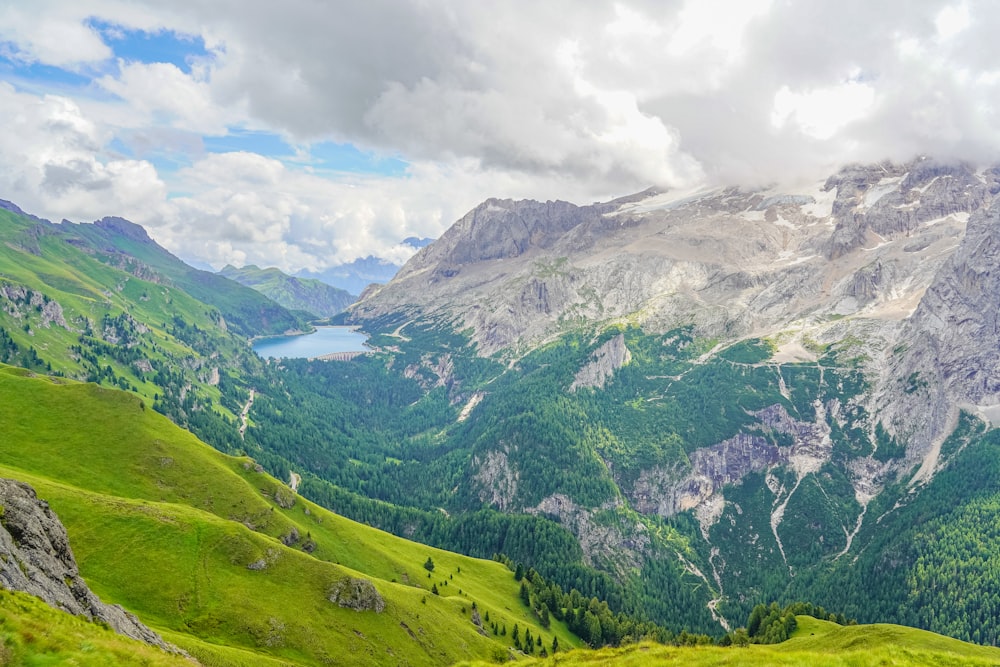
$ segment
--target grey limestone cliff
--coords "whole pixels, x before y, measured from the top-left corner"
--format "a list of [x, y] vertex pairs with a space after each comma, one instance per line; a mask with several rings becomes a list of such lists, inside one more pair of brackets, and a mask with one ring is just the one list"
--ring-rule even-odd
[[911, 443], [909, 461], [923, 461], [918, 477], [925, 479], [937, 468], [941, 441], [952, 429], [961, 408], [994, 423], [1000, 422], [1000, 256], [1000, 202], [995, 202], [981, 209], [970, 218], [965, 236], [956, 250], [938, 272], [913, 315], [905, 323], [898, 336], [898, 344], [888, 361], [890, 382], [883, 388], [881, 413], [889, 431], [905, 442]]
[[161, 637], [120, 606], [104, 604], [90, 589], [81, 577], [64, 527], [45, 501], [38, 499], [34, 490], [26, 484], [8, 479], [0, 479], [0, 586], [9, 590], [24, 592], [36, 596], [51, 606], [69, 613], [105, 623], [118, 633], [176, 653], [183, 653], [178, 649], [164, 642]]
[[628, 364], [631, 359], [631, 354], [625, 343], [623, 334], [619, 334], [594, 351], [590, 361], [578, 371], [570, 388], [571, 392], [582, 387], [593, 387], [602, 388], [617, 370]]

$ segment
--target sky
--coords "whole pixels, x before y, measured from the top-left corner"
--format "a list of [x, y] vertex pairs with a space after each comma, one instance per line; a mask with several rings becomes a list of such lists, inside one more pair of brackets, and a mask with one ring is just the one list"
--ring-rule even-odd
[[1000, 2], [938, 0], [624, 0], [620, 3], [550, 0], [0, 0], [0, 196], [43, 218], [87, 221], [115, 214], [142, 224], [157, 241], [186, 260], [219, 268], [228, 263], [318, 271], [370, 255], [402, 264], [413, 252], [405, 237], [435, 237], [486, 197], [562, 199], [585, 205], [653, 187], [680, 188], [801, 182], [823, 178], [846, 163], [912, 159], [919, 155], [991, 165], [1000, 153]]

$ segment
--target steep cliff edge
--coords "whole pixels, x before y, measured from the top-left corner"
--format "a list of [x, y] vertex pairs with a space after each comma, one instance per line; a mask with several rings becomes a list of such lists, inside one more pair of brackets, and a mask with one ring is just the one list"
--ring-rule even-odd
[[120, 606], [105, 604], [92, 592], [81, 577], [64, 527], [45, 502], [37, 498], [34, 490], [26, 484], [8, 479], [0, 479], [0, 586], [10, 590], [28, 593], [41, 599], [52, 607], [108, 625], [118, 633], [176, 653], [182, 652], [163, 641], [161, 637]]
[[884, 421], [894, 435], [906, 442], [931, 443], [930, 447], [910, 451], [911, 462], [921, 463], [916, 479], [926, 481], [942, 463], [939, 459], [941, 442], [954, 427], [959, 411], [964, 409], [995, 425], [1000, 422], [1000, 348], [996, 345], [1000, 331], [1000, 271], [1000, 202], [994, 201], [970, 217], [966, 234], [956, 250], [938, 272], [913, 315], [903, 325], [888, 364], [890, 381], [883, 388], [880, 409]]

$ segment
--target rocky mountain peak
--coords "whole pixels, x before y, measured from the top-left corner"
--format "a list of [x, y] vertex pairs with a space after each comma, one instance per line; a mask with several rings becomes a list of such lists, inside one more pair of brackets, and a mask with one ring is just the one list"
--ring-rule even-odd
[[647, 191], [601, 204], [578, 206], [565, 202], [486, 200], [454, 224], [440, 239], [418, 252], [389, 284], [366, 295], [351, 311], [356, 323], [392, 312], [443, 317], [471, 329], [483, 355], [511, 347], [528, 347], [578, 321], [615, 322], [627, 317], [656, 332], [692, 322], [705, 335], [729, 338], [776, 332], [803, 318], [864, 315], [899, 321], [911, 312], [939, 266], [953, 252], [971, 214], [989, 202], [998, 183], [992, 171], [978, 172], [971, 167], [919, 160], [906, 164], [853, 165], [820, 183], [752, 189], [720, 188], [689, 192]]
[[533, 200], [487, 199], [454, 224], [440, 239], [424, 248], [405, 265], [400, 275], [421, 273], [430, 269], [435, 280], [451, 278], [459, 273], [464, 265], [481, 262], [519, 257], [534, 249], [548, 249], [562, 234], [581, 223], [581, 208], [564, 201], [537, 202]]
[[969, 164], [941, 164], [929, 159], [919, 159], [907, 165], [884, 163], [868, 166], [855, 165], [844, 169], [827, 181], [825, 188], [835, 188], [837, 195], [832, 208], [832, 213], [837, 225], [828, 243], [827, 257], [836, 259], [862, 247], [872, 234], [883, 238], [909, 234], [921, 225], [955, 214], [967, 215], [981, 207], [989, 197], [994, 184], [993, 180], [977, 173]]
[[94, 222], [95, 226], [103, 230], [143, 243], [156, 244], [142, 226], [120, 217], [105, 217]]

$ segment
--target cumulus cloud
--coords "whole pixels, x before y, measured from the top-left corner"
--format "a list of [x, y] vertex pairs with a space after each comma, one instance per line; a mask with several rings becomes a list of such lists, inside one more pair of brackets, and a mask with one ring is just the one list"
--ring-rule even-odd
[[68, 98], [53, 95], [39, 96], [19, 93], [9, 84], [0, 82], [0, 125], [5, 129], [0, 135], [0, 196], [15, 201], [26, 210], [38, 212], [58, 220], [62, 217], [92, 219], [118, 211], [120, 215], [142, 217], [151, 204], [156, 205], [166, 197], [166, 188], [151, 164], [144, 161], [112, 158], [104, 154], [104, 146], [110, 138], [98, 125], [84, 115], [78, 105]]
[[122, 100], [129, 110], [128, 125], [146, 127], [159, 124], [199, 134], [218, 136], [226, 134], [228, 128], [242, 123], [248, 117], [240, 106], [230, 107], [218, 105], [212, 98], [209, 82], [203, 78], [205, 73], [200, 69], [189, 75], [170, 63], [140, 63], [119, 61], [115, 74], [106, 74], [95, 81], [98, 86]]
[[[625, 0], [615, 3], [581, 3], [570, 0], [489, 2], [371, 0], [357, 3], [174, 0], [39, 0], [0, 8], [0, 38], [13, 58], [98, 74], [86, 100], [3, 89], [6, 118], [30, 102], [52, 114], [59, 105], [75, 104], [66, 125], [27, 121], [24, 137], [0, 140], [7, 193], [45, 212], [72, 212], [77, 219], [95, 213], [95, 203], [104, 197], [102, 214], [135, 211], [138, 196], [149, 197], [139, 218], [176, 249], [212, 263], [251, 261], [295, 268], [319, 268], [369, 254], [402, 257], [409, 251], [397, 242], [406, 235], [432, 236], [486, 196], [558, 198], [587, 202], [655, 185], [732, 184], [822, 176], [846, 162], [909, 158], [917, 154], [992, 163], [1000, 148], [1000, 68], [993, 57], [1000, 7], [983, 0], [845, 0], [803, 3], [786, 0]], [[276, 132], [302, 153], [315, 141], [337, 141], [408, 161], [403, 176], [330, 174], [251, 154], [206, 155], [200, 137], [225, 135], [236, 127]], [[112, 58], [110, 36], [93, 28], [95, 18], [124, 29], [168, 30], [201, 37], [208, 52], [187, 71], [166, 63], [131, 62]], [[157, 174], [147, 162], [116, 157], [109, 148], [113, 137], [138, 153], [164, 140], [188, 156], [188, 167], [176, 174]]]
[[503, 197], [525, 196], [545, 199], [551, 190], [562, 189], [580, 197], [586, 194], [573, 183], [557, 179], [538, 180], [529, 176], [483, 169], [474, 159], [444, 165], [437, 162], [412, 163], [405, 177], [392, 179], [370, 176], [344, 176], [335, 182], [307, 170], [289, 168], [280, 161], [249, 153], [208, 155], [178, 175], [182, 186], [197, 190], [196, 196], [176, 197], [145, 213], [140, 220], [159, 242], [185, 256], [192, 256], [218, 267], [227, 263], [277, 266], [289, 272], [304, 269], [318, 271], [370, 255], [401, 264], [416, 252], [414, 248], [399, 242], [406, 237], [436, 237], [483, 198], [483, 191]]

